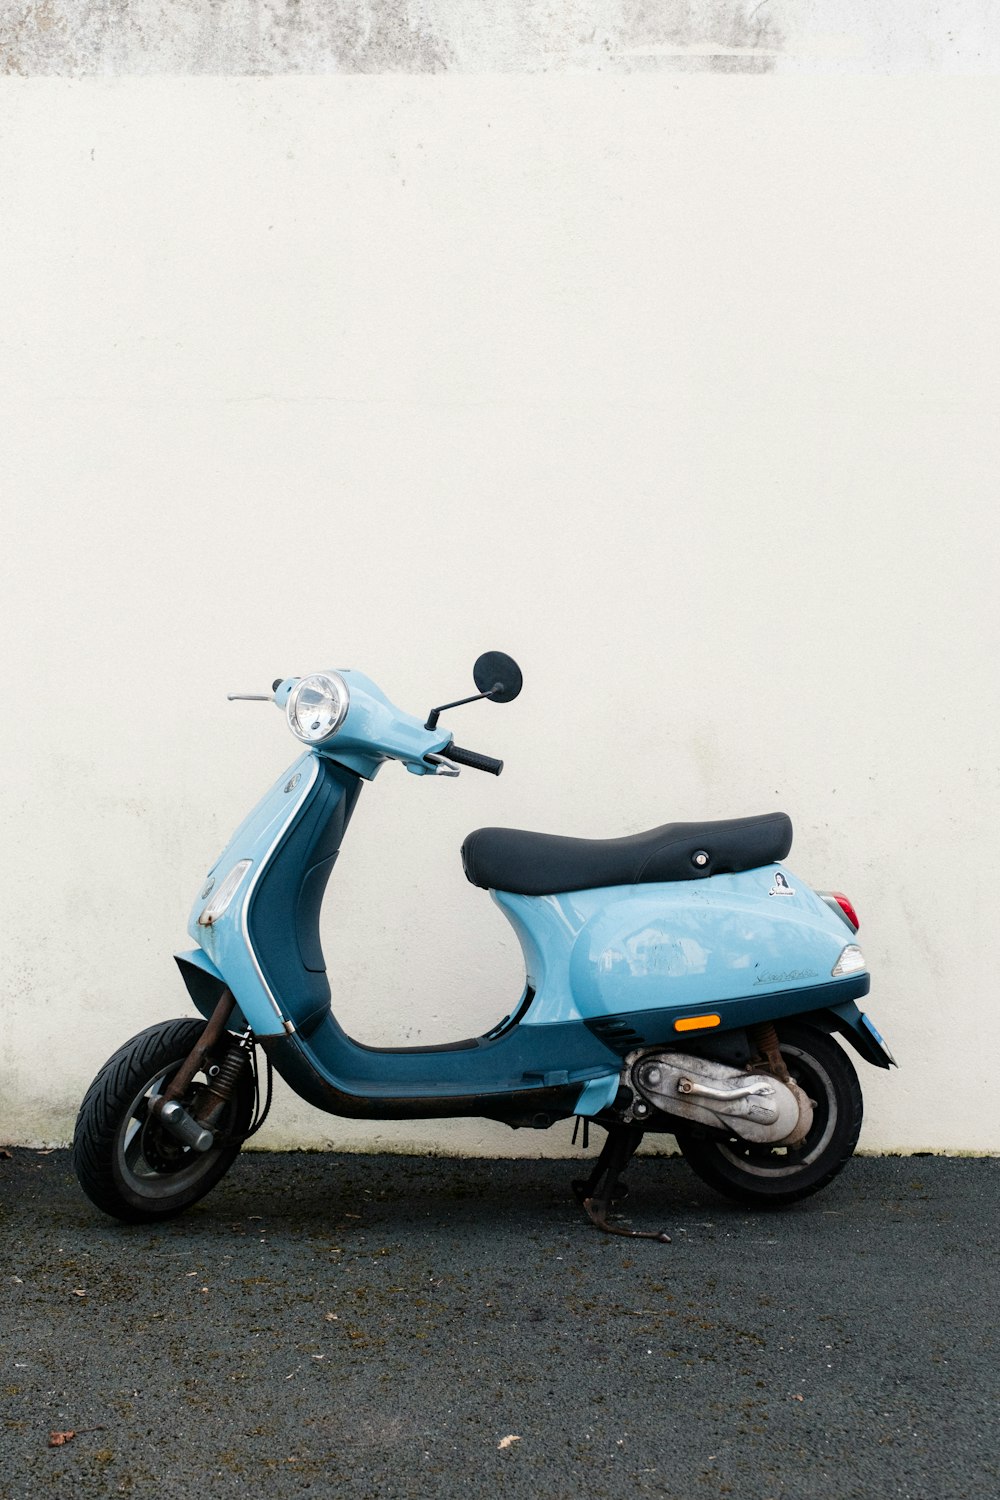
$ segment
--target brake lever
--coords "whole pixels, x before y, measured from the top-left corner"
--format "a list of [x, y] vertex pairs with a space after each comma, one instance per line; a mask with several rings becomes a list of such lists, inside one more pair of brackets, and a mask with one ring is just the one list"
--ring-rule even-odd
[[447, 760], [444, 756], [436, 753], [428, 753], [422, 758], [428, 763], [436, 767], [436, 774], [448, 777], [456, 777], [460, 775], [460, 769]]

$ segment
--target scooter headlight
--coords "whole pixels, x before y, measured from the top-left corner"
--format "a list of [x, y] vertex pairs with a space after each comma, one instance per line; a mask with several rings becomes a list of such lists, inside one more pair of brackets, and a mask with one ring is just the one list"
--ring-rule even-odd
[[301, 741], [313, 745], [323, 742], [333, 736], [341, 726], [349, 708], [349, 691], [344, 679], [334, 672], [312, 674], [300, 679], [288, 696], [286, 710], [289, 727]]

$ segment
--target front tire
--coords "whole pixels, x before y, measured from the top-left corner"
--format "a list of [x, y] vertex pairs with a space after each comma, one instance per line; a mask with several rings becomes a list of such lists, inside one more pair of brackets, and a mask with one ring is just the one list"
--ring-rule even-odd
[[780, 1050], [789, 1072], [814, 1103], [814, 1121], [803, 1143], [792, 1148], [748, 1142], [734, 1135], [725, 1140], [678, 1133], [677, 1140], [685, 1159], [699, 1178], [730, 1199], [749, 1206], [781, 1206], [818, 1192], [842, 1170], [853, 1153], [859, 1136], [863, 1113], [862, 1093], [853, 1065], [843, 1050], [825, 1033], [801, 1022], [782, 1022], [777, 1025]]
[[[140, 1033], [116, 1052], [96, 1076], [81, 1105], [74, 1132], [73, 1165], [82, 1188], [95, 1206], [126, 1223], [152, 1222], [175, 1216], [209, 1192], [227, 1171], [238, 1153], [253, 1114], [254, 1086], [249, 1067], [244, 1068], [216, 1129], [219, 1142], [202, 1154], [180, 1144], [149, 1115], [150, 1102], [164, 1089], [202, 1036], [206, 1023], [195, 1019], [181, 1019], [158, 1024]], [[205, 1086], [203, 1076], [197, 1073], [182, 1101], [187, 1109]], [[224, 1032], [215, 1061], [219, 1062], [234, 1038]]]

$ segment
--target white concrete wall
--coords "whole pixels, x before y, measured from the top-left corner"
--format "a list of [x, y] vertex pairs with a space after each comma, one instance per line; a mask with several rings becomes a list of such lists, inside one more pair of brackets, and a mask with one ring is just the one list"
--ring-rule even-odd
[[[0, 603], [5, 679], [0, 794], [0, 1140], [65, 1142], [86, 1083], [116, 1045], [146, 1024], [188, 1009], [171, 960], [202, 873], [244, 810], [296, 751], [280, 715], [266, 706], [226, 703], [225, 691], [264, 689], [276, 674], [339, 664], [363, 668], [414, 712], [466, 689], [475, 654], [499, 646], [521, 659], [526, 690], [513, 706], [476, 705], [454, 721], [461, 740], [506, 757], [504, 777], [422, 782], [391, 766], [363, 795], [331, 887], [323, 928], [339, 1017], [370, 1043], [443, 1040], [489, 1026], [520, 990], [519, 951], [491, 901], [464, 881], [457, 852], [466, 830], [485, 822], [609, 837], [664, 821], [786, 808], [797, 826], [791, 866], [805, 881], [844, 888], [857, 903], [874, 980], [870, 1008], [903, 1063], [892, 1077], [864, 1068], [867, 1149], [999, 1150], [996, 847], [1000, 792], [998, 575], [997, 80], [591, 76], [8, 80], [0, 88], [0, 457], [3, 515]], [[263, 1144], [418, 1145], [499, 1153], [567, 1150], [569, 1130], [515, 1135], [496, 1125], [353, 1126], [299, 1106], [283, 1086]]]
[[72, 76], [127, 74], [440, 73], [667, 72], [857, 74], [987, 74], [1000, 67], [1000, 37], [994, 0], [733, 0], [481, 0], [5, 0], [0, 12], [0, 73]]

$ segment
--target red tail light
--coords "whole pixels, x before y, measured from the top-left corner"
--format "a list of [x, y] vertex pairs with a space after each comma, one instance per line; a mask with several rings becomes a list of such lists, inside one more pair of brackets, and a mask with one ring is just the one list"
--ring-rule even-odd
[[856, 933], [859, 929], [860, 924], [855, 908], [847, 896], [842, 893], [836, 892], [832, 892], [833, 898]]
[[856, 911], [852, 903], [843, 893], [833, 892], [834, 899], [849, 922], [853, 927], [855, 931], [858, 931], [860, 924]]
[[855, 933], [859, 930], [860, 922], [852, 902], [841, 892], [818, 892], [817, 894], [834, 910], [838, 912]]

